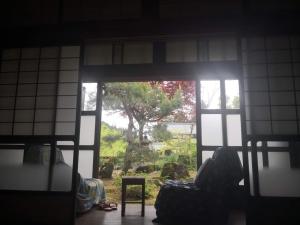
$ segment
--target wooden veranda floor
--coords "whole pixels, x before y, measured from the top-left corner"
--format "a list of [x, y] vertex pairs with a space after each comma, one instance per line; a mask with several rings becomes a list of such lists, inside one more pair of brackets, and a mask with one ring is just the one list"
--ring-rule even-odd
[[[76, 220], [76, 225], [153, 225], [152, 220], [156, 217], [155, 210], [153, 206], [146, 206], [145, 211], [145, 217], [140, 217], [140, 205], [126, 205], [126, 216], [121, 218], [121, 211], [119, 205], [117, 211], [106, 212], [98, 210], [95, 208], [89, 212], [80, 216]], [[245, 215], [241, 212], [236, 211], [231, 213], [229, 225], [246, 225], [245, 219]]]

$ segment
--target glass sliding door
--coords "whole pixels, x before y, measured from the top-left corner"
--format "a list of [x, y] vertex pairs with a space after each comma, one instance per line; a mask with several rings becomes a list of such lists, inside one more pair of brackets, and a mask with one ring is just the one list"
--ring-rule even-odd
[[198, 142], [198, 167], [208, 158], [212, 156], [213, 151], [215, 151], [217, 147], [224, 146], [229, 147], [238, 151], [242, 163], [242, 148], [242, 144], [241, 111], [239, 88], [239, 80], [235, 79], [222, 79], [204, 80], [200, 79], [198, 82], [198, 103], [197, 112], [198, 116], [197, 123], [199, 127]]

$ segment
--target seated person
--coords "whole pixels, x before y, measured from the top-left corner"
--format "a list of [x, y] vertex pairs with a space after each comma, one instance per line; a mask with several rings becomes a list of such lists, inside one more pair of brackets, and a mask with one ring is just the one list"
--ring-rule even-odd
[[225, 149], [226, 148], [218, 148], [215, 152], [212, 158], [207, 159], [201, 166], [199, 169], [196, 177], [194, 183], [186, 183], [175, 181], [169, 181], [161, 187], [155, 203], [157, 217], [153, 222], [165, 224], [203, 224], [207, 225], [211, 224], [216, 225], [224, 225], [227, 221], [229, 213], [229, 204], [230, 197], [237, 187], [239, 182], [243, 177], [242, 167], [237, 152]]
[[[77, 181], [77, 194], [76, 201], [77, 199], [76, 212], [81, 213], [88, 211], [95, 205], [101, 204], [106, 201], [106, 194], [103, 182], [99, 179], [91, 178], [83, 178], [78, 172]], [[69, 191], [71, 186], [72, 174], [72, 168], [65, 161], [62, 152], [59, 148], [56, 148], [55, 153], [55, 159], [53, 163], [53, 168], [52, 181], [50, 186], [52, 191]], [[23, 160], [23, 164], [27, 165], [38, 166], [45, 168], [47, 175], [49, 170], [50, 160], [50, 151], [51, 147], [50, 145], [36, 144], [30, 144], [25, 146], [24, 156]]]

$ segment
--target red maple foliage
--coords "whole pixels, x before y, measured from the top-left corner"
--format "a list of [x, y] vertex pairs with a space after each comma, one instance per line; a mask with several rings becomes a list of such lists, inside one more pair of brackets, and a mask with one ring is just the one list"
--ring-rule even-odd
[[174, 119], [178, 121], [186, 122], [189, 121], [195, 121], [196, 111], [196, 86], [195, 81], [150, 81], [149, 83], [153, 86], [159, 86], [169, 97], [173, 97], [177, 90], [181, 90], [183, 99], [183, 106], [181, 110], [177, 110], [177, 111], [174, 115]]

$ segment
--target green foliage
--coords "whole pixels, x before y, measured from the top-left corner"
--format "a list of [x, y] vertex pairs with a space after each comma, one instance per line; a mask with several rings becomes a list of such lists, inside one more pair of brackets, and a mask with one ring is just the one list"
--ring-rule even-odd
[[[167, 141], [164, 142], [164, 146], [161, 150], [161, 156], [158, 162], [158, 163], [161, 167], [164, 163], [177, 162], [178, 160], [178, 156], [181, 155], [185, 155], [185, 156], [190, 158], [190, 163], [186, 166], [191, 169], [195, 169], [196, 167], [197, 151], [196, 142], [196, 138], [193, 138], [188, 135], [182, 135], [182, 136], [175, 139], [171, 139]], [[169, 149], [173, 152], [170, 156], [166, 156], [163, 154], [165, 150]]]
[[116, 157], [121, 154], [124, 153], [127, 146], [127, 142], [124, 138], [123, 131], [119, 129], [115, 128], [114, 128], [103, 122], [101, 124], [101, 136], [100, 151], [101, 157]]
[[[160, 187], [156, 184], [155, 183], [152, 177], [147, 174], [139, 173], [138, 176], [141, 176], [145, 177], [146, 184], [145, 187], [145, 198], [147, 199], [151, 198], [155, 198], [158, 192]], [[141, 196], [141, 187], [140, 185], [138, 186], [128, 186], [127, 189], [127, 197], [130, 198], [137, 198]], [[118, 190], [121, 191], [122, 180], [122, 176], [117, 176], [114, 178], [114, 182], [115, 188], [116, 186]], [[136, 176], [137, 174], [136, 175], [133, 171], [132, 173], [128, 173], [129, 176]]]
[[156, 141], [160, 142], [170, 140], [172, 138], [172, 134], [171, 132], [167, 130], [167, 126], [164, 124], [158, 124], [153, 127], [152, 134], [152, 138]]
[[231, 100], [229, 96], [226, 96], [226, 98], [227, 106], [225, 107], [232, 109], [239, 109], [240, 107], [240, 100], [239, 96], [234, 96]]
[[146, 119], [153, 119], [158, 118], [169, 115], [173, 110], [178, 108], [182, 105], [181, 92], [177, 91], [175, 95], [169, 98], [160, 88], [153, 86], [146, 82], [121, 82], [119, 83], [106, 83], [104, 88], [104, 92], [103, 105], [104, 109], [115, 110], [119, 110], [124, 111], [126, 106], [127, 106], [133, 110], [138, 110], [133, 114], [143, 114]]
[[127, 153], [127, 160], [130, 160], [134, 166], [138, 166], [139, 165], [144, 164], [147, 162], [153, 163], [158, 159], [159, 155], [159, 153], [154, 151], [150, 149], [146, 146], [141, 146], [137, 143], [135, 143], [129, 145], [130, 149]]
[[196, 152], [196, 138], [189, 137], [189, 135], [182, 135], [180, 138], [178, 135], [178, 137], [164, 142], [164, 148], [163, 146], [162, 150], [170, 149], [174, 152], [178, 154], [187, 154], [185, 155], [193, 154], [193, 152]]
[[[150, 122], [157, 122], [171, 115], [176, 110], [180, 108], [182, 104], [182, 92], [178, 89], [172, 96], [168, 96], [158, 85], [151, 85], [147, 82], [123, 82], [119, 83], [105, 83], [103, 99], [103, 108], [107, 110], [115, 110], [128, 116], [129, 122], [126, 136], [128, 143], [133, 146], [128, 146], [125, 152], [124, 165], [124, 171], [126, 172], [130, 168], [133, 161], [138, 162], [144, 162], [149, 156], [153, 156], [150, 151], [141, 147], [144, 143], [143, 141], [144, 137], [144, 127]], [[134, 119], [138, 124], [138, 148], [134, 145], [137, 141], [134, 136]], [[116, 139], [109, 138], [110, 141]], [[103, 141], [108, 140], [102, 138]], [[106, 154], [105, 149], [103, 154]]]
[[123, 82], [121, 83], [106, 83], [104, 89], [103, 105], [104, 109], [109, 110], [116, 110], [120, 111], [129, 117], [133, 117], [139, 125], [140, 134], [144, 133], [143, 132], [144, 125], [150, 122], [156, 122], [161, 120], [171, 115], [174, 111], [182, 106], [182, 94], [180, 90], [177, 90], [173, 96], [169, 96], [158, 86], [152, 86], [147, 82]]
[[166, 156], [164, 156], [164, 155], [160, 157], [158, 161], [155, 163], [161, 168], [163, 168], [164, 164], [169, 163], [173, 163], [177, 162], [178, 155], [173, 153], [173, 154]]

